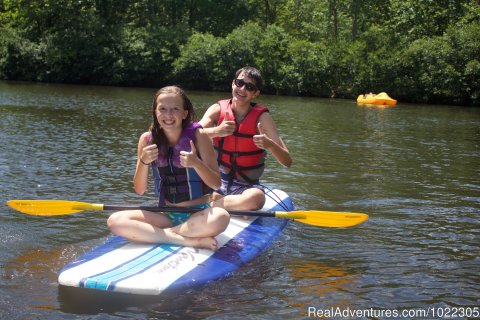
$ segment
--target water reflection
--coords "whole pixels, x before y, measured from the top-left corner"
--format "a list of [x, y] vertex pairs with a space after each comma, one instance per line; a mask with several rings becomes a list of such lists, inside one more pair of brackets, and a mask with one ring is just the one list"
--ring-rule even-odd
[[38, 248], [33, 248], [19, 254], [13, 259], [6, 262], [3, 266], [3, 277], [5, 281], [8, 281], [10, 289], [10, 294], [13, 298], [18, 297], [22, 297], [25, 290], [28, 290], [29, 299], [23, 299], [27, 309], [40, 310], [54, 310], [58, 309], [56, 300], [53, 294], [57, 289], [57, 271], [67, 262], [73, 258], [72, 249], [66, 248], [40, 249]]
[[295, 288], [295, 295], [292, 296], [290, 304], [298, 308], [298, 313], [308, 313], [309, 307], [320, 308], [338, 307], [341, 309], [351, 308], [357, 304], [357, 298], [353, 293], [358, 290], [354, 284], [358, 280], [358, 276], [350, 273], [348, 266], [332, 264], [330, 260], [328, 263], [317, 261], [310, 261], [298, 258], [289, 260], [287, 265], [289, 266], [292, 284]]

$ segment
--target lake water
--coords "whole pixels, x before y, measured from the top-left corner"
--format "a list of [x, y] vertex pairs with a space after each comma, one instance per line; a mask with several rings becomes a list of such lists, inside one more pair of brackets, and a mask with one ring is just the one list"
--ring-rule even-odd
[[[110, 234], [106, 226], [107, 213], [87, 212], [57, 217], [34, 217], [15, 212], [4, 204], [8, 199], [65, 199], [108, 204], [143, 204], [154, 199], [152, 191], [142, 197], [134, 194], [132, 184], [138, 138], [150, 124], [150, 106], [155, 89], [123, 88], [0, 82], [0, 296], [0, 319], [286, 319], [330, 318], [328, 312], [344, 312], [358, 312], [354, 318], [388, 319], [388, 311], [402, 319], [468, 318], [480, 314], [480, 108], [402, 104], [392, 108], [357, 106], [356, 101], [292, 97], [262, 96], [258, 101], [268, 105], [294, 160], [291, 169], [283, 169], [269, 157], [263, 183], [288, 192], [298, 209], [362, 212], [371, 216], [366, 223], [351, 229], [329, 229], [292, 222], [269, 249], [229, 277], [183, 294], [150, 298], [113, 298], [84, 303], [80, 293], [76, 296], [58, 289], [57, 272], [67, 263], [105, 240]], [[199, 114], [218, 99], [228, 97], [228, 93], [188, 92]]]

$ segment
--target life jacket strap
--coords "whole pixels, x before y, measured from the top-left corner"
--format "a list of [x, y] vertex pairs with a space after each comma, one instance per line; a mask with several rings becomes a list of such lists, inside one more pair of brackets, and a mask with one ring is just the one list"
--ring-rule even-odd
[[218, 147], [214, 146], [214, 148], [218, 153], [221, 157], [221, 154], [224, 154], [237, 157], [240, 156], [244, 156], [255, 155], [260, 154], [266, 152], [262, 149], [261, 149], [253, 151], [241, 151], [243, 152], [238, 151], [234, 151], [222, 150], [221, 147]]

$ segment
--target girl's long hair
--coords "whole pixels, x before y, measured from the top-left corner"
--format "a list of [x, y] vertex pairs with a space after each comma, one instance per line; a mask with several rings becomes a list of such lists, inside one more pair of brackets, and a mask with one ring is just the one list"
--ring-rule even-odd
[[148, 130], [152, 133], [152, 142], [156, 144], [158, 148], [160, 154], [166, 155], [169, 145], [169, 143], [164, 132], [159, 123], [156, 116], [157, 102], [158, 97], [162, 94], [173, 94], [178, 95], [182, 98], [183, 104], [183, 108], [188, 111], [187, 117], [182, 120], [182, 128], [188, 127], [187, 126], [196, 120], [196, 115], [192, 103], [186, 94], [184, 90], [177, 86], [167, 86], [158, 90], [155, 94], [153, 99], [152, 110], [153, 122]]

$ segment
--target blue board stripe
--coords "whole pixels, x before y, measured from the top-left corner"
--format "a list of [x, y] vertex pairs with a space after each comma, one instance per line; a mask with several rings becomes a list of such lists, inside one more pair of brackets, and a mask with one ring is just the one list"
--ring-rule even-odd
[[114, 268], [91, 276], [87, 278], [82, 279], [79, 284], [80, 287], [93, 288], [103, 290], [113, 290], [116, 283], [120, 281], [136, 275], [148, 269], [160, 261], [162, 261], [169, 256], [180, 250], [182, 247], [173, 247], [166, 245], [157, 245], [140, 255]]
[[[157, 265], [166, 259], [170, 257], [178, 252], [184, 248], [182, 247], [176, 247], [176, 249], [172, 251], [168, 254], [161, 257], [161, 259], [155, 258], [157, 257], [152, 257], [151, 262], [150, 260], [148, 264], [146, 263], [142, 265], [137, 266], [136, 271], [135, 273], [126, 275], [123, 277], [116, 279], [110, 283], [107, 289], [107, 290], [114, 291], [115, 287], [117, 283], [126, 279], [142, 273], [151, 268]], [[162, 245], [169, 249], [173, 248], [167, 245]]]

